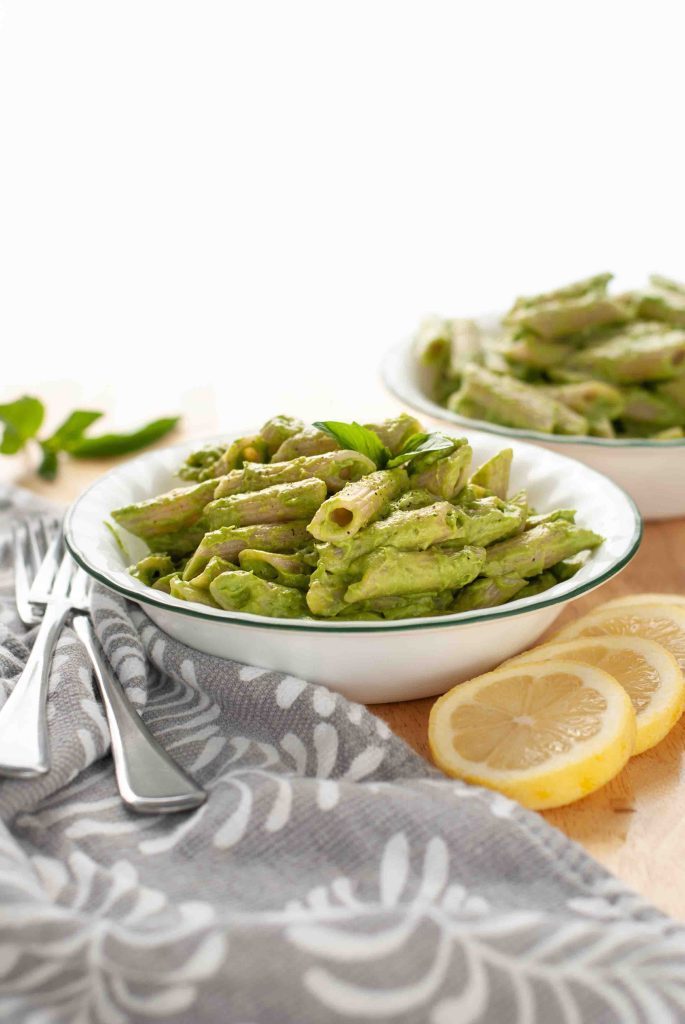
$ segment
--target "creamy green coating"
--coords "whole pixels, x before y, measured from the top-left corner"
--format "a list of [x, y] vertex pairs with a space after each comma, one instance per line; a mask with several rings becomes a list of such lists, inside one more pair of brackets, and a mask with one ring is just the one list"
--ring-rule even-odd
[[594, 380], [585, 380], [548, 387], [546, 392], [582, 416], [590, 420], [604, 418], [615, 419], [622, 414], [624, 406], [624, 399], [619, 389], [602, 381]]
[[223, 445], [212, 443], [192, 452], [178, 471], [178, 475], [181, 479], [199, 481], [211, 478], [213, 466], [217, 463], [228, 444]]
[[216, 499], [212, 501], [206, 506], [204, 514], [210, 530], [216, 529], [222, 526], [244, 526], [262, 523], [286, 522], [301, 519], [311, 519], [328, 494], [326, 485], [321, 479], [313, 478], [295, 482], [275, 485], [253, 492], [242, 493]]
[[170, 534], [181, 531], [193, 526], [200, 520], [205, 506], [213, 497], [214, 486], [210, 480], [190, 487], [177, 488], [162, 495], [114, 510], [111, 514], [115, 521], [131, 533], [145, 540], [149, 540], [157, 536]]
[[267, 445], [260, 435], [252, 435], [221, 445], [212, 444], [190, 454], [181, 468], [178, 475], [185, 479], [204, 481], [215, 479], [239, 468], [247, 461], [264, 462], [268, 457]]
[[451, 336], [451, 321], [435, 316], [431, 316], [424, 319], [419, 326], [415, 340], [415, 350], [420, 361], [427, 366], [446, 366], [448, 356]]
[[310, 580], [311, 568], [301, 555], [262, 551], [251, 549], [245, 549], [239, 553], [240, 568], [264, 579], [302, 590], [307, 590]]
[[481, 465], [471, 477], [470, 483], [484, 488], [500, 499], [506, 499], [508, 493], [513, 453], [510, 447], [501, 451]]
[[572, 299], [595, 294], [605, 294], [609, 283], [613, 278], [613, 274], [609, 272], [604, 272], [580, 280], [544, 293], [539, 293], [535, 295], [518, 297], [512, 307], [512, 311], [524, 308], [533, 308], [546, 305], [550, 303]]
[[357, 480], [375, 470], [375, 464], [366, 456], [361, 453], [343, 450], [310, 456], [301, 456], [290, 461], [265, 464], [246, 463], [242, 470], [229, 474], [217, 482], [214, 494], [214, 499], [233, 494], [261, 490], [271, 486], [295, 482], [314, 478], [322, 480], [331, 494], [340, 490], [349, 482]]
[[656, 394], [668, 398], [677, 404], [681, 409], [685, 410], [685, 368], [677, 377], [670, 381], [665, 383], [659, 384], [655, 389]]
[[350, 603], [371, 599], [389, 594], [398, 595], [454, 590], [467, 584], [477, 576], [485, 563], [485, 550], [477, 547], [465, 547], [458, 550], [447, 550], [436, 546], [423, 551], [401, 551], [385, 547], [377, 549], [352, 564], [350, 570], [353, 576], [359, 576], [358, 580], [350, 585], [345, 593], [345, 602]]
[[[480, 417], [513, 427], [550, 433], [554, 431], [557, 419], [557, 403], [550, 397], [513, 378], [497, 375], [479, 367], [471, 366], [464, 373], [461, 389], [448, 399], [448, 408], [463, 415], [470, 414], [475, 410], [480, 413]], [[467, 403], [467, 411], [463, 409], [462, 400]]]
[[[404, 414], [367, 428], [342, 423], [349, 443], [358, 444], [374, 457], [337, 449], [278, 462], [270, 460], [289, 442], [317, 443], [310, 428], [281, 415], [266, 422], [260, 433], [226, 445], [192, 454], [183, 471], [214, 472], [220, 459], [225, 474], [116, 511], [115, 518], [145, 535], [151, 553], [129, 570], [143, 582], [180, 600], [267, 616], [392, 620], [496, 606], [531, 587], [569, 578], [600, 538], [574, 525], [572, 510], [556, 509], [536, 515], [522, 491], [507, 500], [512, 451], [504, 450], [475, 471], [470, 479], [472, 453], [466, 439], [429, 435], [414, 418]], [[228, 468], [250, 452], [268, 460]], [[379, 469], [395, 452], [406, 462], [398, 468]], [[380, 445], [368, 436], [369, 428], [378, 433]]]
[[205, 534], [205, 526], [199, 523], [195, 526], [174, 532], [156, 535], [145, 539], [151, 552], [167, 553], [173, 557], [178, 558], [188, 554], [195, 550]]
[[240, 527], [231, 526], [220, 528], [205, 535], [187, 564], [183, 574], [183, 579], [189, 581], [202, 572], [211, 557], [217, 555], [231, 562], [235, 562], [242, 550], [246, 548], [286, 552], [296, 551], [309, 541], [306, 519], [290, 523], [262, 524]]
[[272, 617], [289, 618], [299, 618], [307, 615], [307, 607], [303, 594], [298, 590], [262, 579], [249, 572], [241, 570], [223, 573], [215, 578], [210, 585], [210, 595], [221, 608]]
[[181, 579], [172, 579], [170, 582], [170, 589], [169, 591], [172, 596], [184, 601], [206, 605], [215, 608], [221, 607], [206, 589], [193, 586], [192, 584]]
[[602, 542], [602, 538], [590, 530], [578, 526], [563, 519], [557, 519], [537, 526], [514, 537], [496, 543], [487, 549], [486, 561], [482, 569], [483, 575], [497, 577], [515, 574], [527, 578], [541, 573], [558, 562], [588, 548], [594, 548]]
[[371, 524], [354, 536], [336, 544], [324, 543], [319, 546], [319, 564], [328, 570], [340, 572], [346, 570], [352, 562], [378, 547], [389, 546], [402, 550], [422, 550], [434, 545], [465, 536], [462, 523], [463, 513], [448, 502], [436, 502], [431, 505], [415, 510], [396, 512]]
[[353, 536], [370, 523], [381, 516], [391, 501], [408, 488], [409, 481], [406, 472], [402, 467], [397, 469], [377, 471], [347, 485], [337, 494], [323, 502], [309, 524], [309, 532], [317, 541], [331, 541], [337, 543]]
[[388, 513], [411, 511], [424, 508], [435, 503], [436, 496], [424, 488], [411, 488], [388, 504]]
[[181, 580], [181, 575], [180, 571], [175, 571], [159, 578], [157, 581], [152, 584], [152, 589], [158, 590], [169, 595], [172, 581], [177, 580]]
[[539, 514], [535, 514], [528, 517], [525, 523], [525, 529], [528, 530], [547, 522], [552, 522], [558, 520], [564, 520], [571, 523], [575, 523], [575, 510], [569, 509], [555, 509], [550, 512]]
[[466, 543], [478, 546], [485, 546], [518, 533], [523, 529], [526, 519], [526, 510], [513, 502], [504, 502], [495, 496], [475, 500], [461, 512], [461, 523]]
[[472, 447], [467, 444], [461, 444], [455, 451], [422, 469], [417, 470], [410, 470], [410, 480], [412, 488], [421, 490], [425, 489], [443, 499], [450, 499], [456, 497], [466, 482], [470, 471], [472, 458]]
[[559, 581], [552, 571], [545, 571], [529, 580], [523, 588], [518, 592], [517, 597], [521, 599], [537, 595], [544, 592], [557, 584]]
[[253, 435], [246, 437], [240, 438], [232, 442], [212, 468], [213, 477], [219, 477], [229, 472], [240, 468], [247, 462], [266, 462], [268, 457], [267, 447], [260, 435]]
[[526, 585], [526, 580], [517, 575], [490, 578], [479, 577], [459, 591], [452, 605], [450, 610], [454, 612], [463, 612], [499, 606], [511, 600], [521, 592]]
[[129, 569], [130, 574], [144, 584], [148, 586], [153, 586], [160, 579], [167, 576], [175, 571], [175, 567], [171, 558], [165, 554], [150, 554], [142, 559]]
[[341, 447], [332, 437], [312, 426], [308, 426], [284, 440], [272, 456], [274, 462], [286, 461], [302, 456], [311, 456], [337, 450]]
[[602, 325], [628, 321], [634, 318], [637, 310], [637, 302], [629, 295], [612, 297], [607, 295], [607, 285], [612, 275], [603, 274], [571, 285], [553, 292], [525, 299], [518, 299], [503, 321], [511, 327], [525, 329], [543, 338], [554, 339]]
[[401, 413], [398, 417], [375, 423], [364, 424], [367, 428], [373, 430], [388, 449], [392, 455], [397, 455], [408, 439], [414, 434], [421, 432], [422, 426], [416, 418], [405, 413]]
[[685, 408], [666, 392], [659, 393], [644, 387], [635, 386], [624, 390], [624, 408], [622, 414], [623, 418], [634, 423], [645, 424], [656, 431], [685, 424]]
[[348, 580], [345, 574], [328, 572], [321, 562], [311, 575], [309, 588], [306, 597], [308, 607], [313, 615], [327, 617], [335, 616], [346, 607], [344, 597], [348, 584]]
[[649, 288], [644, 291], [639, 297], [639, 311], [640, 315], [649, 319], [659, 320], [681, 327], [685, 327], [685, 285], [659, 275], [651, 275]]
[[567, 343], [539, 338], [531, 332], [526, 331], [521, 334], [517, 334], [503, 342], [500, 350], [506, 361], [514, 366], [520, 366], [537, 370], [544, 370], [565, 362], [572, 350], [571, 346]]
[[423, 360], [431, 369], [433, 395], [451, 411], [468, 419], [542, 433], [603, 438], [648, 437], [665, 440], [678, 435], [685, 421], [676, 405], [685, 409], [685, 288], [685, 284], [653, 274], [647, 287], [638, 292], [612, 295], [606, 290], [611, 274], [601, 274], [543, 294], [518, 299], [504, 317], [504, 334], [481, 326], [478, 350], [455, 368], [449, 361], [449, 339], [454, 321], [446, 320], [438, 357]]
[[569, 368], [595, 374], [614, 384], [628, 384], [668, 380], [678, 376], [685, 365], [685, 331], [674, 329], [665, 332], [660, 329], [652, 333], [636, 337], [628, 334], [590, 345], [579, 351], [568, 363]]
[[430, 593], [403, 595], [388, 595], [350, 605], [346, 605], [343, 611], [338, 614], [337, 618], [346, 618], [358, 617], [364, 614], [371, 614], [387, 620], [393, 620], [445, 613], [449, 610], [452, 599], [451, 591], [445, 590], [437, 593]]
[[277, 415], [267, 420], [260, 430], [260, 435], [265, 444], [270, 459], [281, 446], [287, 440], [305, 429], [305, 423], [300, 419], [284, 415]]
[[554, 575], [557, 581], [564, 581], [573, 577], [587, 562], [590, 556], [590, 550], [584, 550], [575, 555], [560, 561], [551, 567], [551, 571]]
[[212, 580], [222, 573], [228, 571], [237, 570], [239, 566], [215, 555], [208, 562], [202, 572], [192, 578], [190, 582], [194, 587], [207, 590]]

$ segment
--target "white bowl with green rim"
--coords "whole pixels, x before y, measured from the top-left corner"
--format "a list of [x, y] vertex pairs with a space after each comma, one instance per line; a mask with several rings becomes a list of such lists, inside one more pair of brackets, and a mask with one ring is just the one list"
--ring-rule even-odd
[[[480, 430], [499, 437], [501, 446], [507, 446], [515, 440], [532, 442], [549, 450], [578, 460], [610, 478], [630, 494], [645, 520], [667, 519], [685, 516], [685, 439], [659, 441], [637, 438], [616, 439], [555, 435], [528, 430], [516, 429], [462, 416], [449, 410], [431, 398], [435, 370], [421, 365], [414, 352], [413, 339], [409, 338], [388, 351], [382, 365], [382, 378], [387, 388], [404, 403], [436, 420], [459, 427], [459, 433]], [[496, 316], [484, 316], [476, 320], [486, 331], [492, 331], [500, 323]]]
[[[65, 523], [66, 543], [74, 558], [91, 577], [136, 604], [166, 633], [198, 651], [322, 683], [354, 700], [366, 703], [414, 699], [442, 693], [457, 683], [489, 669], [536, 642], [568, 603], [596, 588], [620, 572], [638, 550], [642, 531], [641, 518], [632, 500], [612, 482], [577, 461], [515, 441], [511, 484], [512, 492], [525, 487], [538, 512], [558, 507], [576, 507], [577, 521], [607, 538], [572, 579], [560, 583], [542, 594], [488, 610], [395, 621], [339, 621], [276, 619], [194, 605], [147, 587], [127, 573], [127, 561], [112, 532], [104, 526], [112, 510], [153, 496], [179, 485], [175, 470], [199, 443], [195, 441], [144, 454], [109, 472], [89, 487], [69, 509]], [[470, 434], [476, 464], [493, 456], [502, 446], [498, 438], [482, 433]], [[147, 552], [143, 542], [121, 530], [132, 562]], [[216, 441], [240, 435], [227, 433]]]

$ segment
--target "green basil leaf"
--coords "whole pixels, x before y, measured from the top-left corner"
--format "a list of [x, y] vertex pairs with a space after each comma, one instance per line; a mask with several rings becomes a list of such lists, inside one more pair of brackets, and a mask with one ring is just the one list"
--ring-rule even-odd
[[312, 425], [337, 441], [343, 449], [353, 450], [365, 455], [372, 460], [379, 469], [385, 468], [390, 453], [376, 433], [356, 422], [348, 423], [337, 421], [318, 421]]
[[44, 442], [40, 442], [43, 453], [43, 458], [37, 470], [39, 476], [49, 481], [53, 481], [57, 475], [58, 467], [58, 461], [57, 454], [55, 450], [47, 446]]
[[44, 407], [42, 402], [34, 397], [24, 396], [10, 403], [0, 405], [0, 423], [4, 428], [0, 445], [0, 454], [13, 454], [19, 451], [24, 445], [26, 441], [34, 437], [42, 424], [44, 416]]
[[49, 449], [53, 452], [66, 449], [70, 444], [79, 440], [90, 425], [102, 417], [103, 413], [98, 411], [74, 410], [63, 422], [50, 437], [41, 442], [44, 449]]
[[428, 464], [448, 455], [458, 446], [459, 442], [439, 432], [432, 433], [416, 433], [408, 438], [400, 453], [388, 461], [388, 468], [404, 465], [418, 458], [426, 456], [431, 453], [430, 458], [422, 458], [422, 463]]
[[86, 458], [109, 457], [133, 452], [152, 444], [166, 435], [176, 426], [181, 417], [169, 417], [156, 420], [133, 432], [127, 433], [111, 433], [93, 437], [81, 437], [66, 444], [65, 449], [71, 455], [78, 458]]

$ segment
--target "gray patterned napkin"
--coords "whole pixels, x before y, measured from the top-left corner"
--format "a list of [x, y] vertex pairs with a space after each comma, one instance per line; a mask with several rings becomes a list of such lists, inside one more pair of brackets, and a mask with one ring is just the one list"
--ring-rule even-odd
[[[167, 637], [136, 607], [100, 589], [95, 595], [95, 628], [112, 664], [153, 733], [211, 794], [205, 807], [181, 816], [137, 817], [122, 808], [115, 785], [104, 717], [93, 690], [88, 661], [71, 630], [65, 629], [56, 654], [49, 701], [52, 771], [39, 781], [0, 781], [0, 1019], [11, 1024], [116, 1024], [168, 1021], [178, 1024], [327, 1024], [331, 1022], [593, 1024], [685, 1021], [685, 929], [643, 902], [538, 816], [491, 792], [443, 778], [361, 706], [300, 679], [203, 655]], [[33, 639], [19, 627], [13, 604], [11, 557], [5, 534], [0, 561], [0, 701], [5, 701]], [[13, 514], [30, 512], [37, 503], [8, 491], [0, 496], [0, 530]]]

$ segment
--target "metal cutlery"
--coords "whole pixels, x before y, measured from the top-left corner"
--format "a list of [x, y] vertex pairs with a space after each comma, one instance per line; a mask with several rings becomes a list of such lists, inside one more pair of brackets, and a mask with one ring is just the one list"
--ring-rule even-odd
[[67, 597], [72, 571], [70, 561], [64, 557], [53, 577], [50, 600], [41, 616], [31, 605], [29, 580], [31, 573], [38, 574], [43, 563], [37, 564], [41, 543], [44, 544], [44, 560], [50, 552], [50, 564], [56, 564], [52, 542], [48, 541], [46, 524], [29, 521], [14, 530], [15, 569], [15, 596], [20, 617], [25, 624], [40, 626], [27, 662], [13, 690], [0, 712], [0, 774], [14, 777], [25, 778], [43, 774], [49, 770], [47, 719], [46, 707], [50, 670], [55, 645], [71, 607]]
[[[40, 622], [40, 628], [27, 664], [9, 699], [0, 711], [0, 774], [28, 778], [43, 773], [49, 769], [46, 708], [49, 673], [54, 646], [67, 616], [73, 611], [73, 627], [89, 655], [110, 729], [116, 778], [123, 801], [131, 809], [140, 813], [170, 813], [200, 807], [207, 795], [173, 760], [154, 738], [129, 701], [119, 681], [113, 673], [95, 635], [90, 619], [89, 580], [63, 549], [61, 536], [51, 537], [49, 526], [44, 523], [24, 523], [15, 531], [16, 587], [20, 615], [26, 624]], [[42, 618], [36, 608], [44, 607]]]

